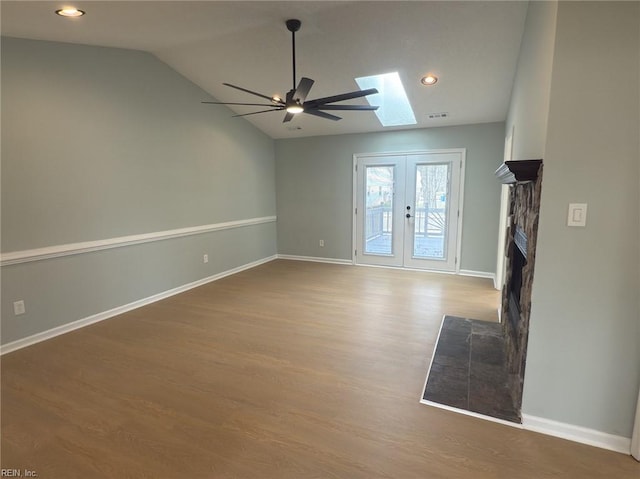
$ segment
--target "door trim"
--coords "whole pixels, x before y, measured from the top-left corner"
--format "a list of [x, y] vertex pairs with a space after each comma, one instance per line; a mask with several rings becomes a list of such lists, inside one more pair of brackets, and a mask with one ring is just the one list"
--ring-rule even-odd
[[[351, 212], [352, 216], [352, 227], [351, 264], [357, 265], [356, 251], [357, 247], [357, 223], [358, 219], [356, 214], [357, 202], [357, 166], [359, 158], [364, 157], [379, 157], [404, 156], [447, 153], [459, 153], [461, 158], [460, 173], [460, 185], [458, 197], [459, 209], [459, 215], [457, 221], [457, 226], [458, 232], [456, 242], [456, 255], [457, 259], [454, 271], [442, 271], [425, 269], [424, 271], [438, 272], [448, 274], [460, 274], [462, 237], [463, 231], [462, 227], [464, 212], [464, 193], [466, 161], [466, 148], [450, 148], [448, 149], [414, 150], [379, 152], [366, 152], [356, 153], [352, 155], [352, 208]], [[378, 266], [398, 269], [417, 270], [423, 270], [423, 269], [391, 266]]]

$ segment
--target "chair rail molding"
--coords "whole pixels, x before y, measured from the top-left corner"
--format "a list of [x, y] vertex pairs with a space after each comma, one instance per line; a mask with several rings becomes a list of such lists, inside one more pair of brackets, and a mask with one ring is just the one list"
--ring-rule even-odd
[[0, 255], [0, 266], [5, 266], [85, 253], [146, 243], [171, 239], [188, 236], [267, 223], [276, 222], [277, 216], [261, 217], [190, 227], [147, 233], [83, 242], [58, 245], [26, 250], [4, 253]]

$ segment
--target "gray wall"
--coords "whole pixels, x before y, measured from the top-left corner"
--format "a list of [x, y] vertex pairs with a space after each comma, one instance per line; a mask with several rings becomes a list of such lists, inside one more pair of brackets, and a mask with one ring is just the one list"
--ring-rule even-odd
[[[554, 21], [556, 26], [553, 52], [549, 48], [548, 39], [529, 48], [538, 50], [543, 57], [528, 56], [529, 70], [552, 63], [550, 83], [543, 82], [539, 91], [530, 92], [539, 98], [550, 97], [546, 132], [519, 127], [529, 121], [527, 108], [520, 108], [526, 93], [513, 99], [510, 118], [515, 125], [515, 149], [537, 157], [543, 144], [544, 171], [536, 269], [534, 282], [523, 413], [630, 438], [640, 378], [640, 352], [638, 343], [640, 320], [638, 261], [640, 252], [639, 197], [640, 155], [638, 137], [640, 130], [638, 99], [640, 85], [638, 47], [640, 15], [638, 2], [561, 2], [556, 5], [531, 2], [530, 11], [539, 21], [527, 22], [526, 42], [547, 35]], [[567, 209], [570, 202], [589, 203], [587, 228], [566, 227]], [[524, 90], [537, 88], [519, 75], [519, 86]], [[591, 81], [595, 72], [605, 74], [605, 81]], [[531, 112], [540, 120], [544, 109], [533, 108]]]
[[506, 134], [513, 133], [512, 156], [513, 160], [538, 159], [543, 158], [547, 135], [547, 125], [549, 108], [551, 75], [556, 26], [557, 2], [534, 1], [529, 3], [524, 32], [518, 59], [518, 66], [514, 82], [509, 110], [506, 122]]
[[[280, 254], [351, 260], [352, 253], [353, 154], [362, 153], [457, 148], [466, 148], [465, 194], [462, 242], [461, 268], [467, 270], [494, 273], [499, 205], [500, 187], [493, 173], [502, 161], [504, 144], [504, 123], [474, 125], [374, 133], [276, 140], [276, 168], [278, 223], [278, 250]], [[325, 248], [319, 248], [319, 239], [325, 239]]]
[[[136, 51], [6, 38], [2, 38], [2, 253], [276, 215], [274, 142], [242, 119], [232, 119], [228, 110], [200, 104], [208, 95], [151, 55]], [[2, 340], [3, 344], [276, 254], [275, 222], [241, 228], [73, 256], [2, 267]], [[12, 302], [24, 298], [28, 314], [14, 318]], [[209, 254], [210, 262], [203, 265], [202, 254]]]

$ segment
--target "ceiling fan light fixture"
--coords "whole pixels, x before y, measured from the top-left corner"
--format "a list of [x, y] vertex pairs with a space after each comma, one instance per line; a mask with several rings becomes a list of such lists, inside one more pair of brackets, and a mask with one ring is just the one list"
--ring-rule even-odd
[[74, 7], [64, 7], [66, 8], [59, 9], [54, 12], [59, 16], [73, 18], [84, 16], [86, 12], [82, 10], [80, 10]]
[[438, 79], [435, 75], [429, 74], [421, 78], [421, 83], [426, 86], [430, 86], [435, 84], [436, 82], [437, 84]]
[[342, 118], [328, 112], [325, 110], [364, 111], [376, 111], [379, 106], [353, 105], [336, 105], [335, 103], [368, 96], [379, 93], [376, 88], [356, 91], [310, 100], [306, 100], [310, 90], [314, 83], [312, 79], [303, 76], [296, 85], [295, 38], [295, 32], [300, 29], [301, 23], [298, 19], [291, 19], [286, 21], [287, 29], [292, 33], [292, 56], [293, 86], [284, 99], [275, 94], [268, 96], [261, 93], [228, 83], [222, 84], [266, 100], [270, 103], [230, 102], [219, 102], [207, 101], [201, 102], [222, 105], [236, 105], [262, 107], [267, 107], [269, 109], [234, 115], [234, 117], [241, 117], [270, 112], [287, 111], [282, 123], [290, 122], [299, 112], [330, 120], [336, 121]]
[[289, 113], [294, 114], [302, 113], [305, 109], [299, 104], [297, 102], [286, 107], [286, 111]]

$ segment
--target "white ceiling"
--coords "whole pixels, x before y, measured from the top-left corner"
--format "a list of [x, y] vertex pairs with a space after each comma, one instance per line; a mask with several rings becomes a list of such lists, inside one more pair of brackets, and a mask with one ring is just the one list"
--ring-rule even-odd
[[[125, 48], [149, 51], [220, 101], [253, 102], [260, 99], [221, 84], [227, 82], [269, 95], [284, 95], [292, 86], [291, 55], [291, 35], [283, 24], [288, 17], [302, 20], [302, 28], [296, 35], [297, 77], [306, 76], [316, 80], [308, 99], [359, 90], [353, 78], [398, 70], [419, 123], [405, 129], [502, 121], [506, 116], [528, 2], [458, 1], [353, 1], [222, 2], [218, 1], [83, 1], [47, 2], [3, 0], [0, 5], [2, 34], [8, 36]], [[301, 114], [289, 123], [282, 123], [283, 111], [244, 117], [273, 138], [285, 138], [383, 130], [373, 112], [335, 112], [344, 119], [336, 122]], [[70, 5], [86, 10], [87, 14], [80, 19], [65, 19], [55, 15], [53, 10]], [[441, 79], [434, 87], [423, 87], [419, 79], [430, 71]], [[428, 113], [448, 112], [447, 119], [429, 120]], [[238, 114], [256, 111], [250, 107], [233, 107]], [[364, 99], [345, 102], [367, 104]], [[202, 105], [207, 108], [226, 108], [221, 106]]]

